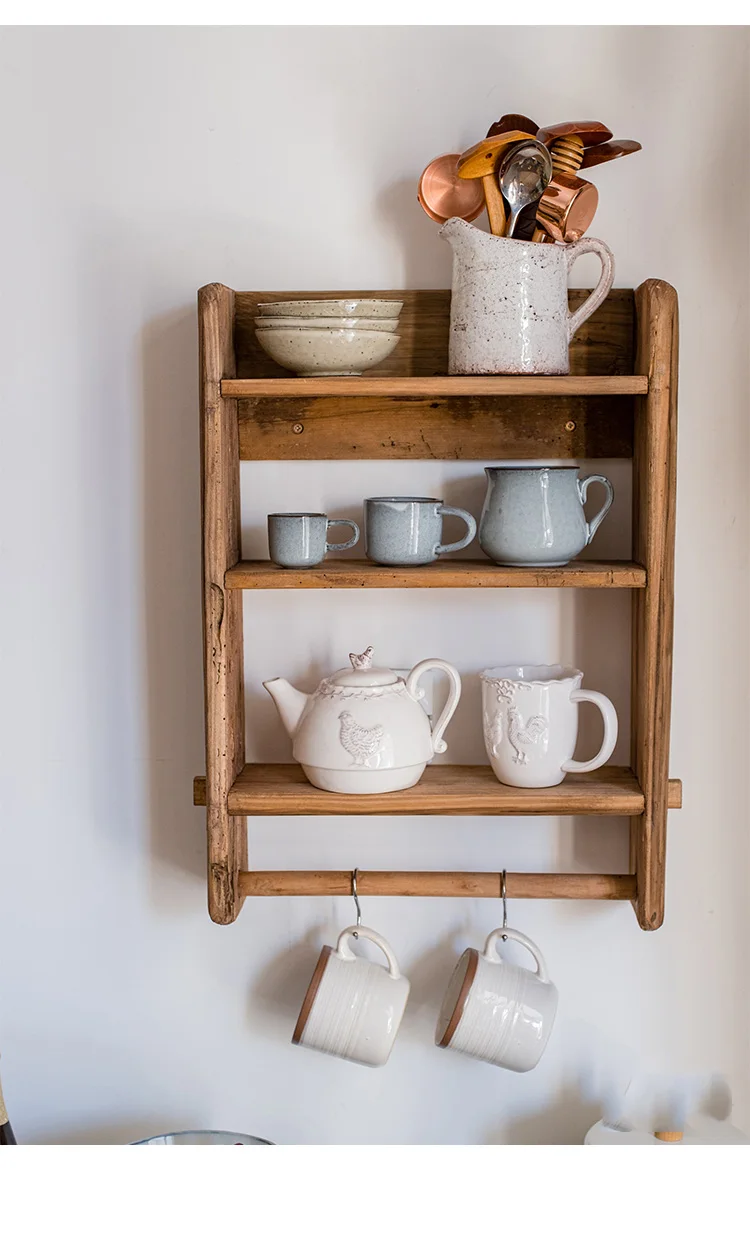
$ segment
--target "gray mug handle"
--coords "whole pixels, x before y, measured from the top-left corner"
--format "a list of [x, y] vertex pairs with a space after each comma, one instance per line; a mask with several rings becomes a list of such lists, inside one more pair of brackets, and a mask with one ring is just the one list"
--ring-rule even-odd
[[332, 518], [327, 520], [327, 527], [326, 532], [333, 526], [342, 525], [351, 527], [353, 531], [353, 537], [343, 543], [326, 543], [326, 551], [341, 551], [349, 549], [356, 545], [360, 537], [360, 530], [358, 524], [351, 519], [337, 518]]
[[614, 490], [610, 480], [601, 475], [594, 474], [582, 479], [577, 479], [577, 484], [580, 501], [582, 506], [585, 504], [589, 485], [593, 482], [598, 482], [605, 486], [606, 496], [603, 506], [590, 522], [586, 521], [586, 545], [589, 545], [598, 529], [611, 507], [614, 500]]
[[440, 505], [437, 510], [439, 516], [452, 515], [457, 516], [464, 520], [467, 526], [467, 534], [460, 540], [450, 544], [439, 545], [434, 549], [437, 556], [461, 550], [468, 546], [475, 537], [477, 529], [477, 523], [471, 514], [464, 510], [451, 507], [444, 505]]

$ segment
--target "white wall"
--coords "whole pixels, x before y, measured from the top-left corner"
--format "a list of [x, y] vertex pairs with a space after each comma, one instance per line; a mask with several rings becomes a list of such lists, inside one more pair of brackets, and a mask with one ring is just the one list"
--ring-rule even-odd
[[[5, 296], [2, 303], [3, 524], [3, 827], [0, 920], [0, 1039], [6, 1095], [22, 1141], [123, 1141], [170, 1127], [213, 1125], [249, 1130], [282, 1142], [473, 1143], [576, 1142], [600, 1112], [590, 1074], [594, 1064], [726, 1073], [736, 1090], [736, 1121], [750, 1128], [747, 991], [748, 789], [748, 228], [748, 36], [745, 28], [5, 29], [0, 42]], [[469, 146], [502, 111], [522, 109], [543, 122], [590, 115], [643, 142], [644, 153], [598, 172], [602, 200], [595, 230], [616, 252], [619, 286], [663, 276], [681, 293], [682, 335], [673, 772], [685, 781], [685, 811], [670, 815], [667, 922], [657, 934], [641, 933], [628, 903], [512, 902], [511, 919], [545, 949], [562, 995], [557, 1029], [540, 1069], [521, 1078], [437, 1051], [430, 1042], [440, 994], [456, 953], [500, 922], [497, 903], [366, 899], [365, 920], [388, 935], [413, 982], [413, 1003], [390, 1065], [376, 1073], [291, 1048], [288, 1037], [319, 945], [352, 919], [352, 904], [327, 899], [250, 901], [232, 928], [212, 927], [205, 906], [203, 813], [191, 807], [191, 776], [203, 770], [195, 289], [214, 279], [239, 288], [447, 286], [449, 252], [415, 202], [416, 177], [432, 155]], [[346, 593], [247, 597], [249, 755], [274, 760], [289, 754], [259, 679], [282, 672], [304, 684], [371, 642], [383, 662], [404, 666], [434, 652], [455, 661], [468, 678], [448, 761], [482, 761], [476, 672], [492, 661], [573, 660], [627, 712], [628, 595], [508, 592]], [[321, 819], [255, 820], [249, 832], [254, 866], [622, 870], [627, 866], [624, 821]], [[480, 505], [481, 464], [244, 465], [246, 552], [260, 552], [265, 511], [299, 506], [355, 514], [365, 494], [412, 490]], [[627, 552], [627, 468], [615, 464], [619, 504], [596, 543], [600, 554]]]

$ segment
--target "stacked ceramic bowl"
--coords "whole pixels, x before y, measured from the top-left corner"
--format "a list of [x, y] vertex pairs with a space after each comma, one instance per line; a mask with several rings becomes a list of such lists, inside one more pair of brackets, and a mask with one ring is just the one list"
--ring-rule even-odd
[[255, 322], [257, 339], [267, 354], [278, 364], [300, 376], [357, 376], [383, 362], [399, 343], [398, 320], [403, 304], [399, 301], [371, 299], [289, 301], [259, 304]]

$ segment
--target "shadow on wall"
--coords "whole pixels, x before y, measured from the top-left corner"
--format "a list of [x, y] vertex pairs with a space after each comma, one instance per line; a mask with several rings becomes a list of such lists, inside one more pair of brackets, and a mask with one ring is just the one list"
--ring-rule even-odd
[[143, 455], [143, 569], [145, 592], [146, 705], [148, 720], [148, 800], [153, 857], [197, 877], [205, 878], [205, 842], [202, 810], [192, 806], [191, 778], [194, 772], [203, 772], [201, 593], [200, 548], [200, 460], [198, 432], [198, 393], [196, 360], [197, 326], [195, 308], [183, 307], [151, 320], [142, 331]]
[[322, 921], [310, 927], [303, 937], [283, 949], [268, 962], [250, 989], [247, 1001], [248, 1022], [257, 1035], [261, 1030], [274, 1038], [289, 1042], [329, 927]]
[[579, 1082], [572, 1081], [562, 1086], [554, 1100], [541, 1110], [498, 1125], [487, 1137], [483, 1143], [490, 1145], [582, 1145], [588, 1129], [602, 1117], [602, 1107], [600, 1103], [587, 1097]]

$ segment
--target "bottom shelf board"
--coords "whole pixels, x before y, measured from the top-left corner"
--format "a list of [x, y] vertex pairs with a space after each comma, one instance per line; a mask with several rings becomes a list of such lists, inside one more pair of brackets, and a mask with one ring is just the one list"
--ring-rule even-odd
[[[231, 815], [462, 815], [568, 815], [591, 814], [637, 816], [644, 811], [644, 796], [631, 768], [609, 766], [587, 774], [570, 774], [560, 786], [544, 789], [513, 788], [499, 784], [489, 766], [429, 765], [419, 783], [414, 788], [390, 793], [357, 795], [332, 793], [314, 788], [306, 779], [299, 764], [245, 764], [229, 792], [227, 807]], [[206, 805], [206, 779], [198, 776], [194, 783], [194, 805]], [[681, 781], [669, 781], [669, 807], [681, 807]]]

